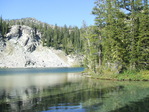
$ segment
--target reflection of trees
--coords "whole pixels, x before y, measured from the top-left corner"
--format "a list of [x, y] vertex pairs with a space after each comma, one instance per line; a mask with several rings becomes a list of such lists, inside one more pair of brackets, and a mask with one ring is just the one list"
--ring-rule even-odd
[[9, 112], [9, 111], [12, 112], [14, 111], [15, 112], [23, 110], [26, 110], [27, 108], [31, 108], [31, 107], [34, 103], [35, 102], [29, 99], [35, 94], [39, 94], [40, 90], [39, 92], [39, 88], [31, 87], [29, 88], [25, 88], [15, 89], [10, 92], [11, 91], [8, 91], [4, 90], [4, 91], [0, 93], [0, 112], [2, 112], [6, 110], [6, 112], [8, 111]]
[[[142, 84], [144, 85], [139, 85], [139, 81], [138, 84], [133, 85], [130, 83], [131, 84], [127, 84], [125, 85], [124, 83], [124, 91], [114, 91], [110, 93], [106, 93], [108, 94], [104, 95], [103, 102], [102, 100], [103, 105], [97, 108], [99, 109], [96, 110], [103, 112], [144, 112], [145, 107], [146, 109], [146, 104], [145, 105], [143, 100], [149, 95], [149, 89], [147, 85], [148, 85], [146, 82], [145, 86], [143, 82]], [[140, 102], [140, 106], [141, 105], [144, 105], [144, 109], [142, 109], [142, 111], [137, 110], [137, 109], [141, 109], [143, 107], [141, 106], [140, 107], [137, 105], [135, 104], [139, 104], [136, 102]], [[132, 111], [135, 110], [137, 111]], [[146, 103], [148, 102], [144, 102]]]
[[111, 111], [109, 112], [149, 112], [149, 95], [148, 97], [144, 97], [146, 98], [140, 100], [136, 102], [130, 102], [132, 103], [121, 108]]
[[[1, 98], [0, 111], [2, 110], [15, 111], [25, 111], [30, 112], [37, 111], [46, 110], [50, 107], [62, 105], [66, 106], [75, 105], [77, 105], [76, 106], [80, 104], [80, 102], [87, 102], [88, 98], [92, 99], [99, 98], [104, 94], [105, 94], [111, 91], [111, 92], [116, 90], [121, 87], [116, 86], [114, 87], [108, 87], [99, 89], [98, 87], [99, 85], [92, 84], [94, 85], [92, 85], [87, 82], [81, 81], [83, 82], [77, 83], [66, 83], [63, 85], [57, 85], [54, 87], [41, 88], [33, 87], [28, 88], [15, 91], [14, 90], [15, 95], [14, 93], [15, 96], [11, 96], [11, 93], [4, 92], [0, 95], [4, 97], [0, 97]], [[2, 101], [3, 99], [3, 103]]]
[[[141, 87], [141, 85], [138, 86], [130, 84], [117, 83], [105, 81], [98, 81], [98, 82], [90, 80], [81, 80], [83, 81], [71, 83], [69, 82], [62, 84], [57, 85], [50, 87], [40, 87], [34, 86], [27, 88], [14, 89], [12, 92], [9, 92], [4, 90], [0, 90], [0, 112], [10, 112], [33, 112], [59, 108], [63, 108], [66, 109], [72, 106], [75, 106], [75, 108], [83, 108], [87, 110], [88, 111], [95, 111], [95, 110], [103, 112], [125, 112], [125, 106], [128, 110], [126, 112], [140, 112], [135, 109], [137, 109], [146, 108], [147, 104], [148, 104], [149, 98], [145, 99], [143, 99], [148, 94], [148, 90], [146, 86], [146, 88]], [[129, 109], [133, 109], [132, 108], [137, 111], [130, 111]], [[129, 104], [130, 101], [134, 101], [133, 103]], [[139, 107], [141, 108], [137, 108], [138, 105], [143, 105]]]

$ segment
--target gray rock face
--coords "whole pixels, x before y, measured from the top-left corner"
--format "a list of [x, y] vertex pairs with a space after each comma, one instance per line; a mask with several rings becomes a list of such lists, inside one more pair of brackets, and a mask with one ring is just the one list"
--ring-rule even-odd
[[23, 47], [24, 47], [25, 51], [29, 52], [33, 52], [40, 43], [40, 39], [41, 35], [39, 32], [35, 33], [35, 31], [31, 28], [27, 26], [14, 25], [13, 27], [12, 25], [11, 31], [5, 36], [9, 39], [7, 40], [12, 40], [14, 43], [19, 44]]
[[66, 61], [65, 61], [61, 58], [55, 53], [50, 49], [41, 45], [41, 36], [40, 32], [36, 32], [31, 28], [27, 26], [14, 25], [6, 36], [7, 38], [6, 42], [5, 42], [2, 40], [0, 40], [0, 67], [16, 68], [31, 67], [67, 67], [69, 66]]
[[6, 45], [5, 42], [2, 37], [0, 33], [0, 51], [2, 52], [5, 48]]

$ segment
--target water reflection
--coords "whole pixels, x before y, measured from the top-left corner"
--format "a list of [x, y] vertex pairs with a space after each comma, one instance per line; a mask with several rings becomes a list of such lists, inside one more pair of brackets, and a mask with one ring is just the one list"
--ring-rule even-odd
[[14, 87], [16, 88], [21, 87], [19, 88], [32, 86], [41, 87], [42, 87], [50, 85], [51, 86], [56, 84], [60, 84], [66, 82], [67, 80], [67, 75], [66, 73], [64, 74], [39, 74], [33, 75], [29, 74], [13, 75], [8, 75], [4, 76], [4, 75], [0, 77], [0, 87], [4, 87], [6, 89], [12, 88], [11, 89]]
[[148, 82], [125, 82], [107, 81], [103, 81], [91, 79], [87, 79], [83, 77], [78, 73], [61, 73], [55, 74], [42, 73], [38, 74], [28, 74], [4, 75], [0, 76], [0, 111], [3, 112], [71, 112], [92, 112], [96, 111], [107, 112], [148, 112], [149, 96], [149, 87]]
[[135, 102], [131, 102], [129, 105], [125, 105], [124, 107], [116, 109], [117, 110], [110, 111], [113, 112], [149, 112], [149, 96], [145, 97], [145, 98]]

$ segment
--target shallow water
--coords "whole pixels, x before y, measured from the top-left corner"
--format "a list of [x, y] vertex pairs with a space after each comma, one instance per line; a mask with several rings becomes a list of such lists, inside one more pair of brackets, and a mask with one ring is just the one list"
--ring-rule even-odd
[[89, 79], [82, 76], [79, 72], [83, 70], [83, 68], [54, 68], [50, 69], [0, 69], [0, 112], [95, 112], [136, 112], [149, 112], [149, 82], [128, 82], [108, 81], [104, 81], [93, 79]]

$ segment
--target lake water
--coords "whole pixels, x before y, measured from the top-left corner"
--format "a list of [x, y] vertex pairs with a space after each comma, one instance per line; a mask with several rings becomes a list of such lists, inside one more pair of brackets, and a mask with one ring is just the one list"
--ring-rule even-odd
[[86, 78], [78, 72], [83, 71], [83, 68], [47, 68], [45, 69], [0, 69], [0, 112], [149, 112], [149, 82], [130, 82], [124, 81], [126, 82], [114, 81], [106, 81]]

